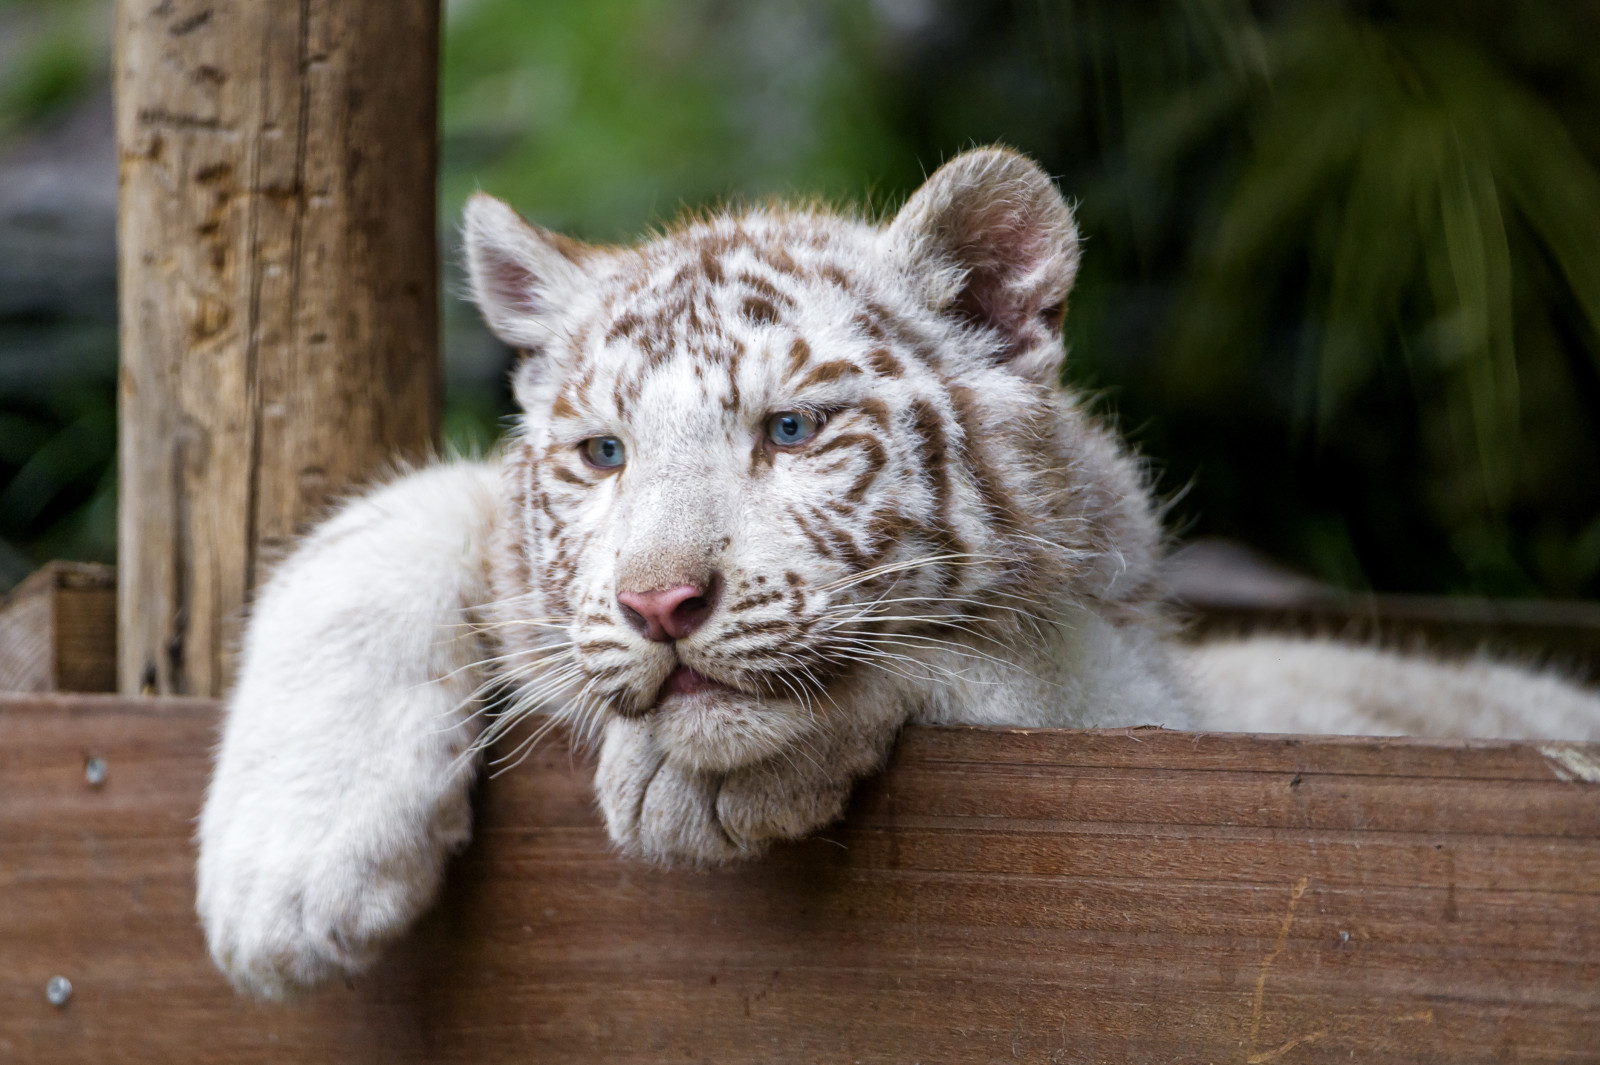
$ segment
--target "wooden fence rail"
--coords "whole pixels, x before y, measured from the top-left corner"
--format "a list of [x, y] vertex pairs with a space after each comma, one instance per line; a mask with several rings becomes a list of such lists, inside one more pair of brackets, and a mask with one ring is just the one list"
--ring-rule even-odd
[[[845, 823], [754, 864], [710, 873], [661, 870], [615, 858], [596, 818], [585, 762], [557, 743], [480, 790], [477, 842], [452, 868], [441, 904], [374, 974], [289, 1008], [237, 999], [207, 961], [193, 914], [192, 837], [218, 712], [211, 701], [48, 696], [0, 699], [0, 1059], [21, 1062], [685, 1062], [1378, 1062], [1600, 1061], [1600, 745], [1209, 735], [1137, 730], [1098, 733], [910, 728], [887, 774], [862, 788]], [[47, 1002], [47, 982], [60, 974], [74, 987], [65, 1006]]]

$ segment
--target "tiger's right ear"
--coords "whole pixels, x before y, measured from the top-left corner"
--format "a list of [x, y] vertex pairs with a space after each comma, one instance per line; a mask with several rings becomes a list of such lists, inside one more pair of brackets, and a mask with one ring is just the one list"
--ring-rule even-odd
[[505, 203], [483, 192], [474, 193], [465, 206], [463, 227], [467, 269], [474, 300], [491, 332], [512, 347], [536, 352], [545, 348], [559, 332], [559, 317], [592, 280], [586, 270], [598, 250], [531, 224]]

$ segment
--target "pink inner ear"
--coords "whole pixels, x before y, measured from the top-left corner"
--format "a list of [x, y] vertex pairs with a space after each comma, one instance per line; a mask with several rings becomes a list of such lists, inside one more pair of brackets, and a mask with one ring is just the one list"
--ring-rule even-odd
[[490, 256], [486, 264], [485, 279], [489, 295], [495, 304], [515, 314], [534, 314], [543, 310], [543, 306], [536, 294], [536, 279], [535, 273], [512, 257], [497, 251]]
[[1008, 357], [1043, 339], [1041, 332], [1058, 330], [1065, 303], [1057, 300], [1048, 307], [1042, 306], [1047, 294], [1029, 277], [1052, 252], [1045, 234], [1016, 210], [1001, 208], [979, 221], [959, 255], [968, 268], [965, 283], [952, 308], [970, 322], [994, 328], [1010, 340], [1003, 357]]

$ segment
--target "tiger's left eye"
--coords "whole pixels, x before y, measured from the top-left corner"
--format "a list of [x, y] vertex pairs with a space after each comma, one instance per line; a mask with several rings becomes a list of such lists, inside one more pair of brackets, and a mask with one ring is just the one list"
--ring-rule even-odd
[[804, 443], [816, 435], [820, 427], [819, 419], [809, 414], [798, 411], [783, 411], [772, 415], [767, 422], [766, 433], [769, 440], [781, 446], [792, 446]]
[[592, 467], [601, 470], [610, 470], [620, 468], [625, 462], [625, 449], [621, 440], [613, 436], [590, 438], [581, 442], [579, 449], [585, 462]]

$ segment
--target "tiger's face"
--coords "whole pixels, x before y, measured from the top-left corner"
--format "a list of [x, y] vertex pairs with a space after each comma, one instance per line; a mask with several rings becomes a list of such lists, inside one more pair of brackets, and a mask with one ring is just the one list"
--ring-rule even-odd
[[1041, 590], [1071, 574], [1093, 545], [1058, 426], [1068, 410], [1053, 389], [1060, 358], [1059, 321], [1078, 255], [1069, 209], [1033, 166], [1006, 152], [968, 154], [938, 173], [887, 227], [817, 211], [765, 209], [698, 220], [634, 249], [589, 248], [534, 228], [492, 198], [476, 197], [466, 215], [469, 264], [478, 300], [495, 332], [525, 351], [514, 382], [523, 417], [506, 461], [507, 496], [497, 553], [495, 626], [524, 709], [558, 703], [583, 724], [618, 715], [648, 717], [666, 755], [695, 770], [727, 770], [798, 748], [823, 717], [849, 713], [862, 674], [901, 674], [910, 686], [937, 676], [941, 655], [1014, 637]]

